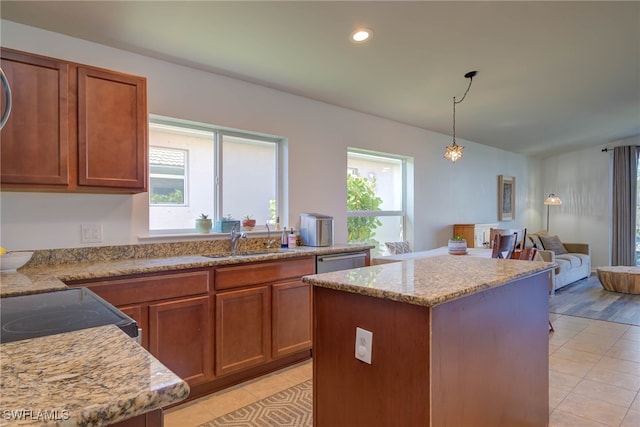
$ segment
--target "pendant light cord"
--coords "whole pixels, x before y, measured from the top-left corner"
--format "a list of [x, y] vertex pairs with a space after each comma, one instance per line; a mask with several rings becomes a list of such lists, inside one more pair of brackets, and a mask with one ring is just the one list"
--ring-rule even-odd
[[471, 86], [473, 79], [477, 72], [473, 71], [466, 74], [465, 77], [470, 79], [468, 86], [462, 98], [458, 101], [456, 101], [456, 97], [454, 95], [453, 100], [453, 145], [456, 145], [455, 132], [455, 115], [456, 111], [455, 108], [456, 104], [463, 102]]

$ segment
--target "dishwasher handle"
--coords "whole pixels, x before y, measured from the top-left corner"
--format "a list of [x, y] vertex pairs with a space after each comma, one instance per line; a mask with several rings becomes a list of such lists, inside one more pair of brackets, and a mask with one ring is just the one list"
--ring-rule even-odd
[[356, 253], [358, 254], [341, 255], [333, 256], [329, 255], [325, 256], [318, 256], [317, 259], [318, 262], [322, 262], [333, 261], [350, 259], [359, 258], [365, 257], [366, 255], [362, 253]]

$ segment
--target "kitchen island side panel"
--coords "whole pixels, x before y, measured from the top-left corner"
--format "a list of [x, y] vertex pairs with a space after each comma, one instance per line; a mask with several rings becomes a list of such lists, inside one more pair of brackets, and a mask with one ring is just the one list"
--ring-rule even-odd
[[432, 325], [432, 393], [433, 417], [431, 425], [441, 427], [477, 426], [510, 427], [540, 427], [548, 425], [548, 272], [541, 272], [486, 291], [448, 302], [433, 308]]
[[[378, 298], [324, 288], [314, 287], [314, 297], [313, 403], [314, 411], [314, 427], [393, 426], [426, 426], [429, 418], [429, 308]], [[371, 365], [355, 359], [355, 344], [356, 326], [373, 332]]]

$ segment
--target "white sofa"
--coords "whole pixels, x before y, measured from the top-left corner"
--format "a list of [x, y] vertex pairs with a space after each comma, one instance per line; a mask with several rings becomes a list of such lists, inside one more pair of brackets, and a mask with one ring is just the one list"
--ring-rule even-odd
[[[550, 262], [554, 262], [558, 265], [555, 270], [550, 287], [550, 292], [553, 293], [557, 290], [576, 281], [588, 277], [591, 273], [590, 245], [586, 243], [572, 243], [560, 242], [559, 239], [554, 239], [545, 231], [527, 234], [527, 246], [535, 246], [539, 252], [544, 261]], [[558, 242], [562, 248], [557, 247]]]

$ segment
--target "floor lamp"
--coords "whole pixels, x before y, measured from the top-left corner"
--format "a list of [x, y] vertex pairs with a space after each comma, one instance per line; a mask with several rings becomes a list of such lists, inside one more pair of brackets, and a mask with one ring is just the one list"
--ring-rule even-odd
[[552, 193], [545, 199], [544, 203], [547, 207], [547, 225], [546, 230], [548, 233], [549, 229], [549, 209], [551, 205], [557, 206], [558, 205], [562, 205], [562, 200], [554, 194]]

